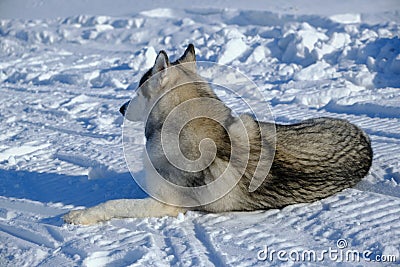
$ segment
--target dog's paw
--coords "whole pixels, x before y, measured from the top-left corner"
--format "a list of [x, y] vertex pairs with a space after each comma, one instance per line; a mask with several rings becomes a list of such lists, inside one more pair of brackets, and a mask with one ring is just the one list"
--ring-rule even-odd
[[79, 225], [89, 225], [97, 223], [101, 221], [104, 221], [104, 218], [102, 218], [97, 214], [90, 209], [84, 209], [80, 210], [74, 210], [63, 216], [63, 220], [67, 223]]

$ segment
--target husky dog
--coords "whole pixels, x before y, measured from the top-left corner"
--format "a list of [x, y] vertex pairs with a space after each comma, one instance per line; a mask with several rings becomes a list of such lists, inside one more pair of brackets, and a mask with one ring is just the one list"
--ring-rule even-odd
[[[194, 46], [190, 44], [181, 58], [174, 62], [170, 62], [166, 53], [162, 51], [158, 54], [153, 67], [145, 73], [140, 82], [136, 98], [121, 107], [120, 112], [129, 120], [147, 120], [145, 125], [146, 147], [155, 169], [169, 181], [179, 186], [194, 187], [205, 185], [217, 179], [227, 167], [230, 161], [234, 161], [228, 174], [237, 181], [232, 189], [220, 198], [212, 202], [190, 207], [170, 205], [152, 198], [142, 199], [128, 199], [112, 200], [91, 208], [72, 211], [63, 217], [66, 222], [77, 224], [91, 224], [116, 218], [125, 218], [175, 216], [188, 210], [195, 210], [207, 212], [250, 211], [261, 209], [281, 208], [291, 204], [312, 202], [332, 195], [342, 190], [353, 186], [367, 174], [372, 163], [372, 151], [370, 139], [361, 129], [345, 120], [329, 118], [310, 119], [293, 125], [284, 125], [260, 122], [249, 115], [233, 116], [230, 109], [221, 101], [208, 85], [196, 81], [201, 80], [196, 71], [196, 63]], [[181, 129], [179, 139], [179, 146], [184, 156], [192, 160], [200, 157], [199, 145], [203, 139], [210, 139], [214, 141], [215, 157], [200, 170], [186, 171], [170, 163], [161, 146], [161, 132], [168, 115], [176, 107], [184, 102], [196, 98], [205, 98], [215, 101], [207, 108], [213, 114], [218, 117], [218, 121], [205, 118], [194, 119]], [[264, 172], [256, 172], [262, 182], [253, 192], [248, 189], [259, 165], [262, 153], [271, 148], [269, 144], [275, 137], [275, 151], [271, 158], [271, 166]], [[244, 159], [232, 155], [231, 143], [249, 143], [250, 154]], [[178, 195], [170, 192], [163, 192], [173, 199], [197, 198], [196, 192], [189, 196]], [[266, 133], [271, 126], [275, 127], [277, 136], [271, 137], [261, 133], [264, 128]], [[236, 162], [245, 161], [244, 172], [235, 171]], [[202, 106], [193, 105], [190, 112], [196, 113]], [[131, 112], [127, 105], [135, 105], [134, 110], [143, 112]], [[142, 118], [149, 108], [153, 107], [147, 118]], [[164, 93], [175, 85], [179, 85], [174, 90]]]

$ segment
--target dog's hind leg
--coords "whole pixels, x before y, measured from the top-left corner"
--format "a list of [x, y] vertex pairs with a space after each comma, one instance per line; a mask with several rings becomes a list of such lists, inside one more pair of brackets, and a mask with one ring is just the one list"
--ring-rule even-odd
[[186, 212], [186, 209], [178, 207], [167, 205], [151, 198], [144, 199], [123, 199], [111, 200], [93, 207], [81, 210], [74, 210], [63, 216], [64, 221], [68, 223], [87, 225], [109, 220], [113, 218], [136, 218], [153, 217], [176, 216], [180, 213]]

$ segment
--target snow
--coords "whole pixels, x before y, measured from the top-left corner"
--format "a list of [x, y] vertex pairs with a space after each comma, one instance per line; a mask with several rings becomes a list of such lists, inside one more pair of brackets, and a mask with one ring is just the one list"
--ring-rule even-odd
[[361, 18], [360, 14], [353, 14], [349, 13], [347, 14], [340, 14], [334, 15], [329, 17], [331, 20], [339, 23], [346, 24], [361, 23]]
[[230, 40], [226, 43], [225, 49], [222, 52], [218, 60], [218, 63], [224, 65], [230, 63], [235, 59], [237, 58], [247, 50], [247, 46], [244, 41], [239, 38], [235, 38]]
[[[354, 262], [325, 260], [323, 264], [312, 261], [300, 261], [260, 260], [256, 257], [267, 245], [268, 251], [297, 251], [338, 249], [337, 242], [345, 240], [349, 250], [368, 251], [372, 260], [377, 256], [394, 255], [397, 262], [376, 263], [362, 257], [357, 264], [361, 266], [392, 266], [400, 263], [400, 24], [398, 1], [350, 0], [340, 4], [334, 1], [301, 0], [285, 1], [237, 1], [209, 0], [198, 2], [153, 0], [133, 3], [127, 0], [70, 1], [4, 0], [0, 5], [0, 266], [310, 266], [354, 266]], [[207, 214], [191, 212], [173, 217], [116, 220], [88, 227], [63, 224], [61, 216], [72, 209], [92, 206], [111, 199], [147, 197], [131, 178], [125, 162], [122, 146], [122, 120], [118, 108], [132, 96], [141, 76], [153, 63], [158, 51], [164, 49], [173, 60], [181, 55], [188, 43], [194, 43], [198, 60], [218, 62], [239, 69], [259, 86], [278, 123], [294, 123], [306, 118], [328, 116], [347, 119], [364, 129], [371, 136], [374, 155], [372, 170], [356, 187], [314, 203], [289, 206], [283, 209], [242, 213]], [[241, 110], [229, 95], [220, 95], [227, 104]], [[139, 138], [140, 127], [133, 124], [133, 130]]]

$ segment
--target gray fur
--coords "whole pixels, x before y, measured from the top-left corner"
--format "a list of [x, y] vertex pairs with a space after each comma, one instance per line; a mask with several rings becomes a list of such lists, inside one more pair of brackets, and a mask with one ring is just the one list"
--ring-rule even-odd
[[[273, 124], [255, 121], [250, 115], [243, 115], [238, 118], [231, 115], [231, 111], [196, 73], [195, 55], [193, 45], [189, 45], [183, 56], [171, 64], [164, 50], [158, 56], [154, 67], [145, 73], [140, 82], [140, 93], [149, 104], [154, 106], [147, 119], [145, 129], [147, 151], [155, 169], [165, 178], [175, 184], [188, 187], [202, 186], [216, 180], [231, 159], [234, 165], [245, 161], [246, 169], [236, 186], [226, 195], [214, 202], [193, 208], [172, 208], [153, 200], [118, 200], [81, 211], [73, 211], [64, 217], [67, 222], [88, 224], [116, 217], [139, 217], [173, 215], [189, 209], [211, 212], [238, 211], [248, 211], [262, 209], [281, 208], [290, 204], [312, 202], [332, 195], [342, 190], [353, 186], [367, 174], [372, 163], [372, 154], [371, 143], [367, 135], [358, 127], [345, 120], [330, 118], [317, 118], [290, 125]], [[179, 137], [180, 147], [185, 157], [192, 160], [200, 157], [199, 146], [201, 140], [209, 138], [214, 141], [217, 150], [215, 159], [208, 167], [200, 171], [192, 172], [184, 171], [172, 165], [164, 154], [161, 144], [161, 133], [166, 117], [175, 107], [188, 100], [197, 98], [208, 98], [218, 101], [207, 108], [210, 114], [222, 121], [222, 125], [210, 119], [204, 118], [194, 119], [183, 128]], [[270, 169], [256, 173], [263, 182], [254, 192], [249, 192], [249, 187], [257, 166], [264, 166], [259, 160], [263, 151], [273, 161]], [[250, 145], [250, 155], [231, 155], [231, 143], [244, 147], [247, 140]], [[139, 114], [127, 114], [129, 101], [119, 109], [127, 119], [135, 117]], [[190, 110], [194, 114], [204, 108], [200, 105], [193, 105]], [[189, 196], [170, 196], [174, 198], [185, 197], [198, 198], [195, 192]], [[246, 130], [242, 132], [237, 130], [241, 120]], [[268, 135], [275, 126], [276, 136]], [[170, 87], [174, 89], [163, 95]], [[135, 207], [146, 210], [135, 211]], [[227, 130], [235, 133], [229, 136]], [[128, 210], [125, 205], [133, 205]], [[151, 102], [157, 98], [159, 102]]]
[[[362, 179], [368, 172], [372, 162], [372, 151], [370, 141], [367, 135], [359, 128], [345, 120], [330, 118], [320, 118], [307, 120], [293, 125], [282, 125], [276, 124], [276, 150], [270, 173], [265, 173], [266, 178], [261, 186], [254, 192], [248, 192], [249, 184], [258, 162], [261, 145], [260, 127], [264, 127], [267, 133], [271, 125], [262, 122], [258, 123], [248, 116], [241, 116], [246, 123], [252, 149], [245, 175], [241, 178], [236, 188], [219, 201], [195, 209], [211, 211], [248, 210], [278, 208], [291, 204], [309, 202], [324, 198], [354, 185]], [[165, 177], [176, 184], [186, 186], [200, 186], [217, 177], [208, 177], [213, 174], [212, 166], [200, 172], [192, 173], [182, 171], [171, 165], [162, 153], [162, 149], [159, 142], [161, 129], [166, 116], [174, 107], [191, 98], [202, 97], [218, 98], [206, 84], [197, 82], [181, 86], [164, 96], [150, 116], [147, 122], [146, 133], [148, 149], [153, 152], [153, 160], [158, 166], [157, 170]], [[188, 158], [195, 158], [199, 157], [198, 146], [201, 139], [210, 138], [217, 144], [217, 157], [228, 162], [230, 155], [230, 145], [229, 136], [222, 126], [211, 120], [199, 119], [191, 122], [182, 132], [181, 144], [183, 152]], [[225, 122], [223, 126], [227, 129], [237, 122], [231, 115], [231, 111], [221, 102], [210, 108], [215, 115], [223, 116]], [[195, 59], [193, 46], [190, 45], [182, 57], [170, 65], [178, 65]], [[198, 81], [202, 79], [194, 74], [195, 68], [182, 66], [179, 75]], [[263, 136], [264, 147], [268, 147], [268, 137]], [[225, 199], [232, 203], [226, 205]], [[165, 52], [161, 52], [164, 58]]]
[[[327, 197], [345, 189], [353, 186], [363, 178], [369, 171], [372, 161], [372, 151], [370, 141], [366, 134], [359, 128], [345, 120], [329, 118], [318, 118], [308, 120], [292, 125], [276, 125], [276, 148], [275, 155], [270, 172], [262, 185], [253, 193], [246, 194], [247, 197], [242, 199], [242, 210], [247, 210], [271, 208], [280, 208], [290, 204], [312, 202]], [[248, 186], [248, 180], [242, 179], [243, 187]], [[261, 128], [266, 124], [261, 123]]]

